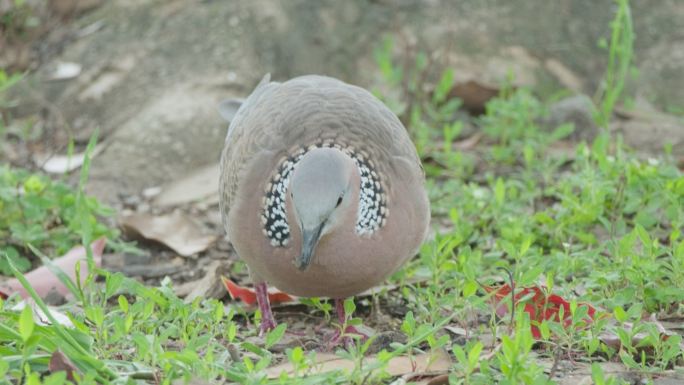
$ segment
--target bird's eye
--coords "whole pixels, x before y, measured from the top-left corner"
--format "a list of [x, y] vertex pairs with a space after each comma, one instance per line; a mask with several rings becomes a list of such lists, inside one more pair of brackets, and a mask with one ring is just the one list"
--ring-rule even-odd
[[339, 207], [342, 202], [343, 198], [344, 197], [340, 196], [337, 201], [336, 206], [337, 207]]

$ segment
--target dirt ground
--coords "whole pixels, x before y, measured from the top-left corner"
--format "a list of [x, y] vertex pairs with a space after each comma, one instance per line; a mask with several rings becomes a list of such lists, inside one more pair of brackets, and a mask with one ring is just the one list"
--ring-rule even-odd
[[[153, 216], [178, 212], [166, 225], [190, 229], [181, 242], [197, 241], [202, 247], [186, 255], [154, 242], [142, 243], [144, 255], [118, 254], [107, 257], [105, 266], [152, 283], [168, 276], [175, 280], [180, 295], [219, 297], [226, 296], [218, 277], [229, 271], [244, 278], [244, 269], [236, 261], [223, 231], [217, 208], [217, 162], [228, 125], [217, 114], [216, 105], [225, 98], [245, 97], [264, 73], [270, 72], [276, 81], [307, 73], [327, 74], [369, 88], [379, 87], [379, 72], [372, 56], [387, 35], [393, 38], [399, 59], [422, 50], [441, 67], [455, 67], [456, 80], [500, 85], [511, 71], [515, 76], [514, 84], [529, 86], [547, 97], [562, 89], [592, 95], [600, 84], [606, 55], [596, 42], [608, 36], [613, 2], [524, 0], [520, 2], [496, 1], [388, 1], [384, 0], [322, 1], [152, 1], [113, 0], [92, 2], [91, 6], [50, 17], [49, 31], [28, 45], [31, 70], [13, 94], [11, 131], [29, 124], [36, 133], [30, 139], [11, 142], [10, 163], [41, 168], [41, 161], [53, 154], [64, 154], [70, 137], [75, 138], [78, 152], [97, 128], [102, 145], [92, 164], [88, 191], [120, 211], [117, 221], [134, 239], [136, 231], [147, 226]], [[684, 96], [684, 3], [668, 0], [655, 7], [646, 2], [634, 2], [638, 77], [630, 82], [637, 108], [623, 112], [613, 129], [622, 132], [626, 142], [647, 153], [660, 151], [666, 141], [672, 142], [674, 156], [684, 156], [684, 124], [677, 104]], [[383, 325], [388, 319], [375, 314], [371, 326]], [[369, 298], [361, 300], [361, 311], [367, 311]], [[401, 308], [388, 299], [387, 309]]]

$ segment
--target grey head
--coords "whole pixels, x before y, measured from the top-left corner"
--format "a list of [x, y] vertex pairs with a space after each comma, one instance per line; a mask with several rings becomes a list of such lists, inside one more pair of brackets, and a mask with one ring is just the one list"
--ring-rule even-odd
[[290, 181], [289, 190], [294, 209], [297, 224], [301, 232], [301, 252], [294, 262], [299, 270], [306, 270], [313, 258], [317, 246], [320, 240], [343, 224], [344, 211], [350, 207], [353, 199], [352, 194], [352, 180], [356, 166], [352, 158], [341, 151], [334, 148], [315, 148], [305, 154], [295, 167]]

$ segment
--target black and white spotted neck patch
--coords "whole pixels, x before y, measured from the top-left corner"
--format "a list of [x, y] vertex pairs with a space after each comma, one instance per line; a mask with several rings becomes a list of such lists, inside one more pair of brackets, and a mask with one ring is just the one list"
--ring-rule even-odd
[[376, 173], [372, 160], [362, 151], [357, 151], [353, 147], [331, 140], [323, 140], [310, 145], [297, 148], [279, 162], [272, 177], [266, 187], [265, 195], [263, 199], [263, 210], [261, 216], [264, 235], [269, 238], [272, 245], [276, 247], [286, 246], [289, 242], [290, 236], [290, 230], [286, 215], [285, 201], [290, 177], [297, 164], [308, 151], [317, 148], [334, 148], [338, 149], [351, 157], [357, 165], [360, 176], [360, 190], [357, 214], [356, 233], [360, 235], [366, 235], [371, 234], [381, 228], [385, 223], [388, 215], [387, 200], [381, 177]]

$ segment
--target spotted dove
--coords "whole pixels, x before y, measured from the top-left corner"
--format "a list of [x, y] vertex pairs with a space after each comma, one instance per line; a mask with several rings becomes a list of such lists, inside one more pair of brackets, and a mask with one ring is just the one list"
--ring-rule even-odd
[[430, 212], [424, 184], [424, 174], [414, 146], [401, 122], [384, 104], [364, 89], [324, 76], [303, 76], [281, 83], [271, 82], [268, 74], [232, 117], [221, 158], [220, 185], [220, 208], [225, 228], [236, 252], [248, 264], [262, 315], [260, 329], [262, 333], [276, 326], [266, 292], [268, 282], [283, 291], [297, 296], [334, 298], [341, 322], [345, 316], [342, 304], [344, 298], [355, 295], [380, 283], [416, 253], [427, 232]]

